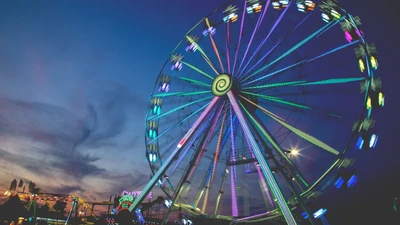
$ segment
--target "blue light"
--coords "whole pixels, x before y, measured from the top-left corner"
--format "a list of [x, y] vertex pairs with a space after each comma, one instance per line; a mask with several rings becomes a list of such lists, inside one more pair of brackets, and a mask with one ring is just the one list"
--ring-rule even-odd
[[347, 187], [353, 187], [355, 185], [358, 180], [358, 176], [354, 175], [352, 175], [350, 179], [349, 179], [347, 183]]
[[345, 182], [343, 178], [341, 177], [339, 177], [335, 183], [336, 184], [334, 184], [337, 189], [340, 189], [344, 183]]
[[363, 138], [361, 137], [360, 136], [357, 142], [356, 147], [360, 150], [363, 148], [364, 142]]
[[319, 218], [321, 217], [326, 213], [327, 209], [321, 209], [323, 208], [320, 209], [313, 214], [314, 218], [318, 219]]
[[153, 154], [153, 162], [156, 162], [157, 158], [157, 155], [155, 154]]
[[[321, 208], [318, 210], [314, 213], [313, 212], [313, 217], [317, 219], [321, 217], [326, 213], [327, 209], [323, 209]], [[306, 212], [304, 212], [303, 211], [302, 216], [304, 219], [308, 219], [308, 216]]]

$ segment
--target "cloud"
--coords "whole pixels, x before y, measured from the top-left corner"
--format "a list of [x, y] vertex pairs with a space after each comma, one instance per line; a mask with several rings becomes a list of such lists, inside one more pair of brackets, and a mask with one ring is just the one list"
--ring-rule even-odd
[[53, 192], [56, 193], [64, 194], [68, 194], [79, 191], [79, 192], [83, 192], [85, 191], [81, 186], [77, 185], [60, 185], [60, 186], [53, 189]]
[[[66, 192], [75, 192], [90, 198], [100, 198], [97, 195], [114, 193], [129, 188], [139, 188], [149, 180], [142, 178], [147, 175], [141, 173], [133, 174], [123, 171], [131, 171], [138, 165], [115, 165], [121, 160], [126, 160], [126, 156], [118, 154], [121, 148], [125, 148], [136, 142], [140, 135], [137, 131], [132, 133], [127, 131], [137, 124], [131, 124], [132, 118], [145, 102], [141, 97], [131, 95], [126, 87], [112, 82], [95, 82], [89, 89], [88, 94], [81, 99], [85, 104], [85, 115], [77, 114], [74, 109], [50, 104], [0, 97], [0, 165], [0, 177], [6, 177], [11, 180], [15, 177], [30, 180], [34, 180], [43, 191]], [[120, 166], [119, 170], [114, 169]]]

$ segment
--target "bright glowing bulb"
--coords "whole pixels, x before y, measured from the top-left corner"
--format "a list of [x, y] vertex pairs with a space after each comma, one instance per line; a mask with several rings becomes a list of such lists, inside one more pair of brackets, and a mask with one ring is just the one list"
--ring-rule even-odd
[[294, 155], [298, 155], [299, 154], [299, 150], [297, 149], [293, 149], [292, 151], [291, 149], [291, 154]]

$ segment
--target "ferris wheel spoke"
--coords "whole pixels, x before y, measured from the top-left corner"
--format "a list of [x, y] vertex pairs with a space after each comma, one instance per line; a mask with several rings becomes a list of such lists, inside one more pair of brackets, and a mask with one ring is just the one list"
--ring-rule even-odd
[[277, 97], [277, 98], [281, 97], [296, 96], [302, 95], [306, 96], [317, 95], [344, 95], [359, 94], [359, 89], [355, 89], [354, 87], [350, 88], [344, 88], [339, 92], [336, 90], [329, 90], [323, 89], [325, 90], [315, 90], [311, 91], [307, 90], [301, 90], [299, 91], [287, 92], [271, 93], [270, 95], [273, 97]]
[[[292, 162], [287, 156], [276, 140], [274, 140], [274, 139], [270, 132], [265, 127], [256, 116], [257, 115], [253, 115], [241, 104], [242, 107], [251, 120], [261, 132], [267, 139], [279, 154], [285, 162], [293, 168], [295, 168], [294, 164]], [[296, 171], [296, 175], [306, 187], [309, 187], [309, 185], [302, 175]]]
[[164, 135], [171, 131], [172, 129], [186, 121], [192, 117], [196, 115], [207, 107], [209, 103], [206, 104], [198, 109], [194, 112], [192, 113], [188, 116], [184, 118], [178, 122], [172, 125], [159, 134], [158, 136], [148, 142], [148, 144], [150, 144], [156, 141]]
[[193, 84], [206, 87], [211, 87], [211, 85], [200, 81], [185, 77], [179, 76], [181, 77], [176, 77], [179, 79]]
[[318, 34], [317, 37], [321, 36], [323, 34], [327, 31], [332, 27], [336, 25], [338, 23], [343, 20], [346, 20], [346, 15], [343, 16], [339, 19], [341, 20], [339, 20], [335, 23], [330, 24], [330, 26], [325, 30]]
[[[215, 129], [217, 125], [221, 114], [223, 109], [223, 107], [220, 107], [218, 111], [216, 116], [214, 117], [214, 121], [210, 131], [208, 132], [204, 141], [205, 142], [200, 143], [201, 147], [201, 151], [204, 151], [208, 146], [209, 145], [214, 134]], [[188, 176], [189, 181], [190, 180], [200, 160], [204, 154], [199, 154], [194, 163], [193, 167]]]
[[[305, 86], [320, 85], [341, 84], [356, 82], [358, 82], [366, 79], [363, 77], [357, 77], [349, 78], [345, 77], [347, 78], [337, 78], [327, 79], [315, 81], [310, 81], [308, 82], [303, 80], [299, 81], [293, 81], [285, 82], [270, 84], [242, 88], [245, 90], [252, 89], [263, 89], [263, 90], [280, 87], [291, 86]], [[245, 93], [249, 94], [249, 91]]]
[[[207, 190], [209, 187], [211, 176], [214, 167], [213, 163], [214, 165], [213, 161], [210, 161], [210, 165], [208, 170], [207, 170], [208, 172], [204, 178], [202, 184], [201, 184], [196, 196], [194, 203], [193, 204], [196, 208], [198, 203], [205, 191], [207, 192]], [[220, 156], [221, 152], [227, 141], [229, 136], [227, 135], [225, 135], [225, 136], [220, 147], [218, 155]], [[207, 198], [208, 200], [207, 193], [206, 194], [203, 204], [203, 209], [207, 203]], [[230, 129], [230, 128], [231, 127], [227, 128]]]
[[131, 212], [135, 209], [136, 209], [139, 203], [142, 202], [145, 197], [151, 189], [158, 181], [168, 168], [175, 157], [180, 151], [181, 149], [192, 136], [193, 134], [198, 128], [200, 124], [205, 118], [214, 106], [219, 99], [219, 97], [214, 97], [210, 103], [207, 107], [197, 119], [189, 130], [188, 130], [175, 149], [165, 162], [154, 175], [149, 182], [143, 189], [142, 191], [137, 197], [129, 208], [130, 213]]
[[[266, 2], [266, 6], [264, 8], [263, 12], [261, 13], [255, 26], [251, 37], [246, 49], [243, 57], [239, 66], [238, 71], [240, 71], [241, 68], [247, 55], [254, 38], [254, 37], [260, 26], [267, 10], [270, 4], [270, 0], [269, 0]], [[240, 73], [239, 72], [238, 77], [239, 77]]]
[[[235, 183], [236, 173], [236, 165], [232, 165], [231, 168], [230, 178], [231, 186], [231, 192], [232, 212], [232, 216], [237, 217], [238, 215], [238, 210], [236, 194], [236, 187]], [[236, 118], [237, 118], [233, 111], [232, 107], [230, 107], [230, 130], [229, 134], [231, 142], [231, 149], [232, 161], [235, 161], [235, 137], [234, 126], [236, 122]], [[237, 129], [236, 132], [237, 134]]]
[[[198, 137], [202, 135], [202, 133], [206, 128], [208, 126], [208, 122], [207, 122], [203, 124], [203, 125], [199, 130], [199, 131], [194, 138], [193, 137], [185, 148], [184, 147], [183, 153], [176, 162], [174, 166], [170, 172], [169, 172], [168, 176], [172, 176], [178, 167], [182, 162], [183, 160], [186, 156], [188, 152], [192, 147], [192, 146]], [[167, 178], [164, 178], [164, 182]]]
[[262, 152], [251, 133], [244, 116], [237, 101], [233, 94], [231, 90], [227, 94], [230, 102], [238, 118], [242, 128], [245, 134], [249, 139], [255, 155], [259, 163], [265, 177], [269, 185], [274, 196], [275, 197], [285, 219], [288, 224], [297, 224], [292, 214], [280, 189], [278, 184], [273, 175]]
[[[236, 49], [234, 60], [232, 71], [233, 76], [235, 73], [236, 64], [240, 47], [243, 31], [244, 25], [245, 15], [246, 10], [244, 10], [243, 11], [242, 18], [240, 27], [239, 38]], [[246, 9], [247, 1], [248, 0], [245, 0], [244, 7], [244, 9]]]
[[338, 78], [328, 79], [317, 81], [302, 83], [293, 84], [292, 86], [302, 86], [319, 85], [336, 84], [340, 84], [356, 82], [361, 81], [366, 79], [362, 77], [363, 78], [357, 77], [353, 77], [355, 78]]
[[[174, 192], [174, 195], [172, 199], [172, 204], [176, 203], [178, 198], [181, 198], [182, 193], [185, 189], [185, 184], [189, 184], [185, 181], [189, 181], [190, 179], [189, 177], [191, 173], [192, 173], [196, 166], [193, 162], [194, 158], [195, 159], [202, 154], [202, 147], [201, 147], [196, 150], [187, 167], [187, 168], [183, 170], [185, 171], [183, 175], [178, 184], [177, 188]], [[207, 131], [205, 132], [197, 131], [197, 134], [202, 136], [202, 140], [199, 145], [202, 145], [202, 141], [207, 139], [214, 132], [209, 132], [211, 127], [209, 126], [211, 121], [216, 119], [215, 118], [214, 116], [215, 112], [215, 110], [213, 113], [205, 124], [203, 124], [203, 127], [207, 127]], [[176, 166], [180, 165], [180, 162], [176, 162]], [[218, 120], [219, 116], [216, 116], [217, 120]], [[190, 188], [190, 184], [186, 186]], [[181, 156], [182, 160], [184, 156]], [[192, 140], [194, 138], [191, 138], [191, 142]]]
[[222, 174], [222, 180], [220, 186], [219, 192], [217, 198], [216, 197], [216, 202], [214, 208], [213, 215], [216, 215], [219, 207], [219, 203], [222, 195], [223, 193], [225, 181], [228, 173], [228, 168], [226, 167], [228, 167], [226, 164], [224, 172]]
[[[264, 192], [267, 197], [271, 206], [274, 206], [273, 199], [272, 199], [268, 188], [265, 182], [265, 180], [262, 174], [262, 172], [259, 166], [256, 166], [257, 162], [254, 162], [254, 164], [256, 168], [259, 178], [261, 182], [260, 189], [261, 187], [261, 192], [262, 190], [264, 195]], [[245, 138], [248, 148], [250, 151], [253, 159], [257, 159], [256, 158], [254, 154], [254, 152], [252, 149], [251, 145], [247, 136], [245, 136]]]
[[277, 70], [273, 72], [260, 77], [243, 84], [243, 86], [247, 86], [247, 85], [264, 79], [272, 76], [289, 70], [301, 65], [312, 62], [316, 60], [336, 52], [340, 50], [344, 49], [355, 44], [359, 42], [358, 40], [357, 40], [338, 47], [315, 57], [297, 62], [284, 68]]
[[[213, 64], [209, 58], [205, 53], [198, 43], [195, 42], [191, 37], [187, 36], [186, 35], [187, 40], [192, 44], [196, 45], [198, 50], [201, 54], [203, 58], [211, 68], [216, 74], [217, 75], [219, 75], [218, 71], [215, 68]], [[212, 77], [211, 79], [213, 79]]]
[[[201, 158], [205, 156], [203, 151], [207, 148], [211, 141], [211, 139], [214, 133], [214, 131], [219, 120], [220, 116], [222, 112], [223, 106], [222, 106], [214, 120], [213, 126], [211, 128], [210, 132], [207, 132], [204, 137], [205, 137], [204, 142], [203, 141], [200, 143], [201, 147], [202, 154], [199, 154], [193, 164], [193, 166], [188, 176], [188, 180], [190, 181], [194, 171], [199, 162]], [[204, 192], [205, 191], [206, 191], [206, 195], [204, 199], [202, 210], [203, 213], [207, 204], [208, 198], [208, 190], [207, 190], [209, 186], [211, 175], [213, 168], [213, 161], [210, 161], [210, 165], [208, 171], [209, 171], [205, 176], [201, 184], [194, 200], [193, 205], [196, 208]], [[222, 146], [219, 150], [220, 153], [221, 151], [223, 147]], [[224, 141], [222, 145], [223, 146], [224, 146], [226, 142]]]
[[[295, 134], [307, 141], [333, 154], [338, 155], [339, 155], [339, 152], [330, 146], [326, 144], [318, 139], [298, 129], [285, 122], [280, 118], [276, 116], [276, 115], [262, 107], [256, 104], [258, 108], [271, 118], [291, 131]], [[242, 96], [240, 97], [242, 98], [249, 102], [253, 102]]]
[[[211, 43], [216, 55], [219, 62], [222, 73], [224, 73], [224, 69], [221, 59], [218, 49], [212, 36], [213, 35], [208, 35], [210, 38]], [[208, 28], [212, 27], [211, 26], [209, 21], [208, 18], [205, 18], [205, 21]]]
[[229, 107], [225, 107], [225, 110], [223, 118], [221, 124], [221, 126], [218, 139], [217, 142], [217, 144], [215, 152], [213, 168], [211, 176], [211, 180], [213, 180], [215, 175], [216, 168], [218, 159], [219, 159], [219, 152], [221, 144], [221, 142], [223, 135], [224, 127], [226, 119], [228, 108]]
[[[281, 109], [288, 111], [292, 111], [294, 110], [295, 112], [304, 114], [310, 116], [318, 117], [322, 116], [323, 118], [330, 119], [337, 119], [333, 121], [336, 123], [339, 121], [346, 121], [350, 119], [348, 117], [344, 115], [346, 113], [334, 113], [324, 109], [315, 107], [305, 106], [310, 108], [303, 108], [297, 107], [299, 108], [287, 107], [290, 105], [284, 104], [275, 104], [265, 103], [274, 108]], [[263, 101], [259, 101], [259, 103], [263, 103], [265, 102]]]
[[243, 81], [245, 81], [254, 76], [258, 74], [281, 60], [285, 57], [292, 53], [292, 52], [296, 50], [312, 39], [314, 38], [320, 33], [328, 28], [334, 27], [329, 25], [333, 24], [332, 23], [336, 25], [337, 24], [345, 17], [342, 17], [342, 19], [335, 22], [332, 22], [327, 24], [309, 36], [287, 51], [279, 57], [270, 63], [262, 67], [244, 78]]
[[[263, 95], [261, 94], [257, 94], [249, 92], [243, 92], [243, 93], [257, 97], [259, 97], [266, 100], [271, 101], [278, 103], [280, 103], [291, 106], [298, 108], [307, 109], [312, 109], [308, 106], [304, 105], [288, 101], [287, 101], [283, 99], [272, 96]], [[251, 104], [254, 102], [250, 102]]]
[[186, 62], [182, 61], [183, 64], [187, 66], [201, 74], [209, 78], [209, 79], [213, 80], [214, 78], [208, 74], [196, 67]]
[[[253, 54], [249, 59], [241, 71], [240, 70], [239, 77], [241, 77], [242, 76], [244, 71], [253, 59], [255, 56], [262, 48], [269, 38], [270, 36], [278, 25], [282, 20], [287, 11], [290, 7], [292, 1], [290, 1], [288, 7], [287, 6], [275, 22], [273, 26], [270, 30], [266, 37], [264, 38], [256, 49], [253, 53]], [[296, 29], [298, 26], [295, 27], [295, 28]], [[307, 16], [306, 18], [308, 18]]]
[[171, 114], [180, 110], [184, 108], [198, 103], [204, 101], [208, 100], [213, 98], [213, 96], [209, 96], [209, 97], [202, 98], [195, 101], [190, 102], [186, 104], [180, 106], [170, 110], [159, 115], [155, 115], [151, 117], [148, 118], [148, 120], [155, 120]]
[[152, 96], [155, 97], [169, 97], [182, 96], [180, 97], [184, 96], [188, 96], [197, 95], [208, 94], [212, 92], [210, 91], [196, 91], [192, 92], [178, 92], [166, 93], [162, 93], [154, 95]]
[[230, 47], [229, 49], [230, 41], [230, 23], [227, 23], [226, 26], [226, 43], [225, 41], [227, 63], [228, 71], [229, 74], [231, 74], [230, 55]]

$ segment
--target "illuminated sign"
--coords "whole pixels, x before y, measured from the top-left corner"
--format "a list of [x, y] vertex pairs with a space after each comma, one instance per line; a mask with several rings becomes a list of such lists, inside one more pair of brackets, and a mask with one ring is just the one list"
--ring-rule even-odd
[[[123, 197], [126, 196], [133, 196], [135, 198], [139, 196], [141, 192], [142, 191], [133, 191], [131, 192], [125, 191], [122, 192]], [[150, 199], [153, 198], [153, 193], [151, 192], [149, 192], [146, 197], [146, 198]]]
[[122, 196], [119, 200], [119, 202], [120, 204], [124, 202], [133, 202], [134, 200], [134, 196], [130, 195], [126, 195]]

